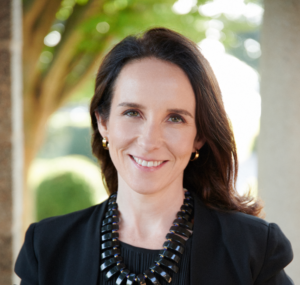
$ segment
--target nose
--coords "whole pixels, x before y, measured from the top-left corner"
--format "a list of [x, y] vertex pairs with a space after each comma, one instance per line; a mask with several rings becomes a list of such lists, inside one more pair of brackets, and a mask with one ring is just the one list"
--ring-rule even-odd
[[153, 120], [152, 120], [147, 121], [143, 124], [140, 136], [138, 138], [138, 144], [144, 151], [149, 152], [154, 151], [152, 150], [158, 149], [162, 146], [163, 140], [162, 128], [161, 125]]

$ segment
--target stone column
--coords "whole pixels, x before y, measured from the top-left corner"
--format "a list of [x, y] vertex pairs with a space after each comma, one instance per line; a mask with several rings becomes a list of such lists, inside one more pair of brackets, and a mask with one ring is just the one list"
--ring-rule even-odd
[[261, 87], [262, 105], [261, 126], [258, 147], [258, 184], [259, 194], [265, 202], [266, 221], [276, 222], [291, 241], [294, 252], [294, 261], [286, 268], [286, 272], [290, 275], [296, 284], [300, 284], [300, 155], [300, 16], [300, 0], [265, 0], [265, 12], [262, 30]]
[[22, 112], [22, 106], [21, 51], [22, 25], [21, 0], [1, 0], [0, 3], [0, 285], [7, 285], [19, 281], [13, 273], [13, 268], [16, 256], [20, 248], [21, 243], [22, 199], [22, 187], [23, 183], [22, 168], [23, 157]]

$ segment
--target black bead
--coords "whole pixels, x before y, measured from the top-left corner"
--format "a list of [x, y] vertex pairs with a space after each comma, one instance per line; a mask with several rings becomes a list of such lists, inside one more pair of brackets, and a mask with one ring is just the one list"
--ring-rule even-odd
[[101, 229], [101, 233], [112, 231], [116, 231], [119, 230], [119, 225], [117, 224], [109, 224], [107, 225], [102, 227]]
[[184, 250], [184, 247], [175, 242], [171, 241], [166, 241], [165, 243], [164, 241], [163, 247], [165, 247], [176, 251], [182, 254], [183, 254]]
[[[191, 202], [193, 205], [194, 201], [194, 200], [192, 196], [185, 196], [184, 202], [186, 201], [186, 200]], [[186, 203], [184, 203], [184, 204], [185, 204]]]
[[121, 285], [123, 281], [124, 281], [129, 274], [131, 272], [127, 269], [124, 269], [123, 271], [118, 277], [116, 281], [116, 283], [117, 285]]
[[116, 202], [116, 198], [112, 198], [108, 200], [108, 205], [115, 204]]
[[133, 272], [132, 275], [131, 273], [127, 279], [127, 281], [126, 285], [130, 285], [134, 283], [135, 282], [135, 278], [136, 276]]
[[177, 273], [179, 269], [177, 265], [174, 263], [164, 258], [158, 258], [154, 261], [159, 264], [167, 267], [176, 273]]
[[117, 254], [120, 255], [121, 253], [120, 249], [116, 248], [118, 249], [113, 249], [107, 250], [101, 254], [101, 258], [103, 259], [113, 256]]
[[119, 222], [119, 218], [118, 217], [114, 218], [113, 217], [109, 217], [109, 218], [103, 220], [102, 225], [103, 226], [107, 225], [108, 224], [117, 223]]
[[186, 237], [188, 238], [193, 234], [190, 231], [182, 227], [178, 226], [172, 226], [170, 229], [170, 231]]
[[154, 264], [155, 265], [150, 266], [150, 269], [154, 271], [162, 277], [163, 277], [169, 284], [172, 280], [171, 276], [158, 265]]
[[117, 210], [118, 208], [118, 207], [117, 203], [113, 203], [115, 204], [108, 205], [108, 211]]
[[161, 250], [159, 253], [159, 255], [165, 257], [174, 261], [177, 263], [180, 261], [180, 257], [174, 253], [168, 250]]
[[115, 198], [116, 200], [117, 196], [117, 192], [112, 194], [108, 197], [111, 199], [111, 198]]
[[183, 205], [181, 207], [181, 211], [177, 213], [177, 219], [172, 223], [175, 225], [170, 228], [171, 233], [166, 234], [167, 241], [163, 244], [164, 250], [159, 251], [159, 257], [155, 260], [155, 264], [150, 267], [151, 270], [147, 269], [143, 274], [130, 274], [130, 272], [122, 262], [121, 251], [118, 247], [121, 245], [118, 239], [119, 235], [116, 231], [119, 230], [119, 218], [118, 205], [116, 201], [117, 197], [117, 192], [109, 196], [107, 211], [105, 214], [105, 218], [102, 222], [101, 232], [104, 234], [101, 237], [102, 240], [101, 249], [105, 251], [101, 254], [101, 258], [105, 260], [100, 267], [101, 271], [108, 269], [106, 276], [107, 279], [111, 278], [114, 274], [120, 273], [115, 284], [119, 285], [123, 284], [125, 279], [127, 279], [126, 284], [135, 284], [146, 285], [146, 279], [148, 278], [153, 285], [160, 285], [160, 283], [153, 273], [157, 273], [169, 283], [172, 281], [171, 276], [161, 267], [166, 267], [177, 273], [179, 269], [175, 263], [180, 262], [180, 257], [177, 253], [183, 253], [186, 242], [185, 238], [180, 236], [190, 237], [192, 233], [193, 225], [190, 221], [191, 221], [194, 205], [193, 198], [189, 192], [185, 192], [185, 197]]
[[188, 199], [184, 199], [184, 204], [192, 208], [194, 208], [194, 205], [193, 200]]
[[115, 239], [119, 237], [119, 233], [115, 232], [114, 233], [110, 232], [112, 233], [107, 233], [103, 235], [102, 235], [101, 239], [102, 237], [102, 241], [110, 240], [111, 239]]
[[193, 198], [190, 192], [189, 191], [185, 191], [184, 195], [185, 193], [185, 197], [187, 197], [193, 199]]
[[192, 214], [193, 210], [193, 209], [188, 206], [184, 205], [181, 206], [181, 211], [186, 212], [190, 215]]
[[143, 274], [138, 274], [137, 277], [137, 281], [139, 285], [146, 285], [145, 279]]
[[189, 214], [181, 212], [178, 212], [177, 215], [178, 218], [181, 218], [187, 221], [190, 221], [191, 220], [191, 216]]
[[182, 226], [190, 230], [193, 230], [193, 225], [192, 223], [187, 221], [183, 219], [175, 219], [173, 223], [174, 225], [179, 224], [177, 225]]
[[144, 275], [151, 281], [153, 285], [161, 285], [160, 283], [152, 272], [148, 269], [144, 272]]
[[119, 247], [120, 245], [119, 241], [117, 240], [113, 241], [108, 241], [101, 244], [101, 248], [102, 250], [107, 249], [113, 247]]
[[118, 210], [114, 210], [110, 211], [107, 211], [105, 214], [105, 218], [113, 217], [114, 216], [118, 217], [119, 215], [119, 214]]
[[121, 263], [117, 265], [111, 269], [106, 273], [106, 277], [107, 281], [109, 279], [118, 272], [124, 269], [126, 268], [124, 267], [126, 267], [124, 263]]
[[185, 246], [186, 242], [184, 239], [175, 234], [169, 233], [166, 236], [167, 239], [169, 240], [169, 239], [173, 241], [177, 242], [183, 246]]
[[116, 256], [118, 257], [113, 257], [105, 261], [104, 262], [100, 267], [101, 271], [105, 270], [105, 269], [114, 264], [122, 261], [122, 257], [120, 256]]

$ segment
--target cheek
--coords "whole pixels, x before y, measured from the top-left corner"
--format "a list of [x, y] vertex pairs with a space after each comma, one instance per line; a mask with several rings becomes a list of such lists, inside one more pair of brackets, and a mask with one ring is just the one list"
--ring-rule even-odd
[[109, 131], [110, 137], [110, 141], [112, 142], [113, 146], [114, 147], [119, 149], [125, 147], [138, 135], [139, 131], [139, 126], [136, 124], [129, 123], [128, 121], [124, 120], [116, 120], [110, 125], [115, 126]]
[[175, 129], [168, 129], [165, 133], [165, 138], [168, 145], [172, 150], [172, 151], [176, 156], [181, 157], [190, 156], [193, 148], [193, 145], [194, 139], [196, 135], [196, 131], [191, 128], [187, 128], [185, 127], [179, 130], [174, 128]]

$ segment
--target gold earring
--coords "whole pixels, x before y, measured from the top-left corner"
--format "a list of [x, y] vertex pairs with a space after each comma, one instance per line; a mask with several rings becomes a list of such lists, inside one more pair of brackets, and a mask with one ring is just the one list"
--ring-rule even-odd
[[104, 137], [102, 140], [102, 144], [104, 149], [107, 150], [109, 149], [109, 144], [106, 138]]
[[192, 160], [191, 158], [190, 161], [195, 161], [199, 156], [198, 150], [196, 150], [195, 156]]

